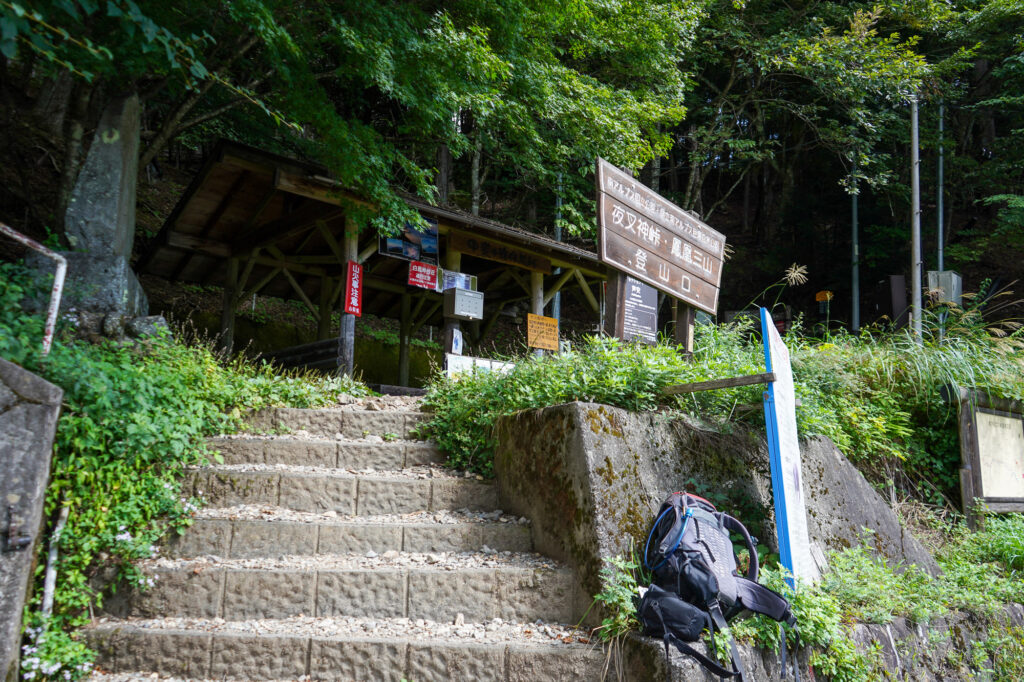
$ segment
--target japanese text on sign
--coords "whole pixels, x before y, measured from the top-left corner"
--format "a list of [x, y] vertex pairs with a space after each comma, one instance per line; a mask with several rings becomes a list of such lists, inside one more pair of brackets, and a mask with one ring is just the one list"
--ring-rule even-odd
[[437, 266], [416, 261], [411, 261], [409, 266], [408, 285], [428, 289], [436, 289], [437, 281]]
[[538, 348], [548, 350], [558, 350], [558, 319], [531, 314], [527, 314], [527, 341], [529, 347]]
[[361, 298], [363, 278], [362, 265], [353, 261], [347, 262], [346, 274], [345, 295], [344, 312], [358, 317], [361, 316]]
[[597, 161], [599, 239], [601, 260], [658, 289], [712, 314], [716, 312], [725, 241], [722, 235], [602, 159]]

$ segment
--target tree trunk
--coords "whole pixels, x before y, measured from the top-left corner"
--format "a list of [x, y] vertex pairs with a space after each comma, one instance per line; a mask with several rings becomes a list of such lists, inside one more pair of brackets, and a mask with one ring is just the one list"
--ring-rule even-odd
[[[174, 107], [153, 139], [143, 152], [139, 162], [139, 168], [144, 169], [155, 159], [158, 154], [182, 128], [181, 124], [184, 118], [199, 102], [216, 82], [209, 76], [197, 90], [192, 91]], [[255, 46], [259, 41], [259, 37], [251, 34], [217, 70], [217, 74], [224, 74], [230, 66]]]
[[65, 215], [69, 205], [72, 192], [80, 169], [86, 118], [89, 110], [89, 103], [94, 87], [93, 83], [77, 82], [71, 100], [70, 118], [66, 119], [64, 162], [58, 193], [56, 211], [54, 218], [59, 234], [64, 235], [65, 223]]
[[59, 74], [45, 83], [41, 88], [33, 108], [33, 117], [38, 120], [42, 128], [56, 139], [61, 136], [75, 83], [70, 72], [62, 69]]
[[472, 153], [471, 166], [471, 213], [475, 216], [479, 215], [481, 191], [481, 176], [480, 169], [482, 153], [482, 141], [478, 131], [475, 137], [474, 149]]
[[442, 205], [448, 204], [449, 187], [451, 170], [451, 154], [447, 144], [443, 143], [438, 147], [436, 159], [437, 163], [437, 171], [435, 179], [438, 203]]

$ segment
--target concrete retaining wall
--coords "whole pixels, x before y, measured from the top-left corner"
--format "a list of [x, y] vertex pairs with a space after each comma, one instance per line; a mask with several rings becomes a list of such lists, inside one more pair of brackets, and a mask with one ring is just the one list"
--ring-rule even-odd
[[[63, 395], [60, 389], [12, 363], [0, 358], [0, 472], [0, 560], [0, 679], [13, 679], [17, 671], [22, 612], [33, 569], [36, 545], [42, 528], [44, 495], [49, 474], [54, 432]], [[21, 536], [27, 537], [27, 544], [17, 550], [12, 548]], [[10, 538], [12, 526], [16, 529]]]

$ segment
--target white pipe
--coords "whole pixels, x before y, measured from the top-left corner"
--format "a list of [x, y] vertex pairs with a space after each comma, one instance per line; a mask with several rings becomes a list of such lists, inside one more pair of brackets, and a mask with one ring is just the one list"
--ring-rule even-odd
[[67, 267], [67, 262], [64, 257], [9, 227], [5, 223], [0, 223], [0, 232], [56, 261], [56, 267], [44, 331], [42, 357], [46, 357], [49, 353], [54, 335], [56, 321], [63, 289]]
[[58, 554], [60, 537], [68, 519], [69, 507], [62, 504], [57, 523], [50, 539], [44, 584], [44, 589], [42, 607], [42, 616], [48, 619], [52, 612], [56, 578], [56, 565]]

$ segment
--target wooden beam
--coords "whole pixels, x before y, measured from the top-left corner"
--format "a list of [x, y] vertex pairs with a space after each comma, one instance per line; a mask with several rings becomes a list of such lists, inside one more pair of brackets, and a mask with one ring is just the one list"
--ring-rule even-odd
[[586, 280], [584, 275], [579, 269], [575, 269], [574, 274], [587, 301], [595, 312], [599, 313], [600, 309], [599, 305]]
[[412, 320], [411, 303], [411, 295], [407, 293], [401, 296], [400, 326], [399, 335], [400, 340], [399, 349], [399, 363], [398, 384], [402, 386], [408, 386], [409, 382], [410, 364], [410, 341]]
[[231, 243], [232, 252], [236, 255], [244, 255], [259, 247], [268, 246], [312, 228], [316, 220], [325, 220], [335, 217], [341, 213], [341, 209], [315, 202], [310, 202], [294, 211], [262, 225], [254, 233], [238, 235]]
[[510, 269], [509, 272], [511, 277], [516, 281], [526, 294], [528, 296], [532, 296], [532, 290], [529, 282], [515, 269]]
[[189, 235], [181, 233], [172, 232], [167, 235], [167, 246], [183, 249], [221, 258], [230, 258], [232, 254], [231, 246], [225, 243], [193, 235]]
[[239, 261], [235, 258], [229, 259], [223, 292], [223, 302], [219, 339], [219, 347], [226, 353], [231, 353], [233, 349], [235, 321], [235, 311], [238, 300], [238, 287]]
[[435, 301], [431, 307], [416, 321], [414, 322], [410, 334], [415, 335], [422, 328], [437, 311], [443, 303], [443, 298]]
[[324, 340], [330, 336], [331, 309], [333, 300], [331, 294], [332, 294], [331, 279], [327, 277], [322, 277], [320, 281], [318, 326], [317, 333], [318, 340]]
[[666, 387], [662, 391], [663, 395], [676, 395], [702, 391], [770, 383], [775, 381], [775, 373], [770, 372], [759, 374], [690, 383]]
[[374, 236], [369, 244], [360, 251], [357, 258], [357, 262], [362, 263], [372, 255], [378, 252], [379, 246], [378, 237]]
[[346, 265], [346, 259], [344, 251], [328, 228], [325, 221], [317, 221], [316, 225], [318, 230], [324, 238], [328, 246], [332, 252], [337, 263], [342, 265]]
[[544, 294], [543, 305], [546, 306], [554, 296], [573, 275], [576, 269], [566, 269], [560, 276], [547, 290]]
[[258, 255], [259, 250], [255, 250], [253, 256], [255, 257], [250, 257], [247, 261], [244, 270], [240, 276], [238, 282], [238, 300], [241, 300], [241, 292], [244, 291], [252, 272], [256, 264], [255, 256]]
[[266, 275], [255, 285], [250, 289], [239, 295], [239, 301], [243, 300], [257, 293], [271, 281], [281, 273], [283, 269], [280, 266], [273, 269]]
[[[351, 377], [354, 371], [355, 316], [348, 313], [342, 313], [339, 334], [338, 361], [337, 365], [339, 372]], [[344, 237], [341, 253], [337, 254], [342, 263], [352, 260], [356, 260], [358, 255], [358, 227], [350, 216], [346, 216]], [[366, 286], [366, 280], [364, 276], [364, 286]]]
[[315, 319], [319, 322], [319, 310], [314, 305], [307, 295], [295, 279], [288, 269], [283, 269], [283, 274], [303, 301]]

